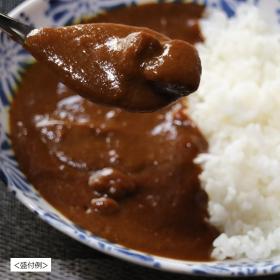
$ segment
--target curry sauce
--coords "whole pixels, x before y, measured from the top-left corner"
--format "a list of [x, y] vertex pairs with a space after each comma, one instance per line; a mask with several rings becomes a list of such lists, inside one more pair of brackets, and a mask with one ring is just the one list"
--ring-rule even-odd
[[[213, 242], [219, 231], [207, 223], [207, 195], [201, 188], [198, 176], [201, 170], [193, 161], [198, 154], [207, 150], [207, 143], [202, 134], [187, 114], [184, 100], [152, 113], [131, 113], [121, 109], [105, 107], [87, 101], [61, 83], [56, 76], [42, 64], [37, 63], [30, 67], [24, 75], [11, 109], [11, 137], [16, 156], [21, 168], [29, 180], [47, 201], [75, 223], [99, 236], [128, 247], [157, 255], [179, 259], [198, 260], [209, 260]], [[113, 22], [148, 27], [163, 33], [172, 38], [184, 40], [194, 43], [203, 40], [199, 28], [199, 20], [203, 13], [203, 7], [193, 4], [166, 4], [152, 4], [115, 10], [95, 17], [93, 22]]]

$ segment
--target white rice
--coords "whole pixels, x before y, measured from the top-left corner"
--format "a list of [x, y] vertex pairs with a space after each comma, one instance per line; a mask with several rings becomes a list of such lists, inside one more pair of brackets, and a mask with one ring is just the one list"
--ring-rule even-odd
[[198, 156], [196, 160], [202, 167], [201, 182], [209, 196], [209, 204], [210, 222], [219, 228], [223, 232], [214, 242], [213, 257], [221, 260], [227, 258], [239, 258], [262, 259], [280, 253], [280, 34], [271, 30], [271, 26], [262, 18], [259, 10], [251, 6], [242, 6], [235, 18], [228, 20], [221, 14], [212, 14], [202, 24], [202, 28], [205, 39], [205, 43], [198, 46], [202, 62], [203, 73], [200, 89], [189, 98], [190, 113], [208, 140], [209, 144], [209, 152]]

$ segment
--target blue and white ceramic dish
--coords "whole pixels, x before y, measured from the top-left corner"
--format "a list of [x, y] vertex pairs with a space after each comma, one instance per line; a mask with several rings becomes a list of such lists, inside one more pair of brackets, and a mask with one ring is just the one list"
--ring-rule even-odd
[[[142, 265], [159, 269], [181, 273], [208, 276], [212, 275], [225, 276], [250, 276], [280, 273], [280, 256], [273, 259], [262, 261], [245, 261], [199, 262], [183, 261], [153, 256], [114, 244], [95, 236], [75, 225], [59, 213], [43, 199], [27, 181], [19, 169], [13, 153], [9, 136], [9, 108], [16, 91], [22, 71], [33, 60], [20, 46], [7, 38], [5, 34], [0, 33], [0, 177], [15, 194], [20, 201], [45, 221], [64, 233], [89, 246], [108, 254]], [[32, 25], [39, 27], [43, 26], [64, 25], [70, 22], [76, 21], [85, 16], [90, 16], [101, 11], [108, 10], [118, 7], [132, 4], [140, 4], [148, 0], [28, 0], [12, 11], [10, 15]], [[236, 7], [247, 0], [193, 0], [207, 5], [208, 9], [220, 9], [230, 16], [234, 16]], [[280, 0], [249, 0], [256, 5], [260, 5], [270, 20], [280, 23]]]

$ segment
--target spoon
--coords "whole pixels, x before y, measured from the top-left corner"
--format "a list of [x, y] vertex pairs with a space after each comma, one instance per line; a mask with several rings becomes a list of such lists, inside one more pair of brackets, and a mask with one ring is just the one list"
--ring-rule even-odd
[[195, 48], [186, 42], [179, 40], [172, 40], [164, 35], [150, 29], [110, 23], [81, 24], [67, 27], [35, 29], [0, 13], [0, 27], [14, 40], [23, 46], [39, 61], [47, 65], [51, 70], [55, 71], [61, 81], [84, 97], [95, 103], [123, 108], [130, 111], [148, 112], [159, 109], [180, 98], [189, 94], [197, 89], [200, 81], [201, 69], [200, 59]]
[[12, 39], [22, 45], [23, 45], [25, 40], [27, 36], [34, 28], [33, 28], [7, 16], [7, 15], [0, 13], [0, 28], [4, 30]]

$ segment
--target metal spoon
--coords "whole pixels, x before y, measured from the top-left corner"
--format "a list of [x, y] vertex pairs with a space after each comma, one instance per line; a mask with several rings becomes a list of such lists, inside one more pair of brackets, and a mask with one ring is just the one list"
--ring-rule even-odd
[[4, 30], [12, 39], [22, 45], [23, 45], [27, 35], [31, 32], [34, 28], [33, 28], [18, 21], [4, 14], [0, 13], [0, 28]]
[[[34, 28], [18, 21], [4, 14], [0, 13], [0, 28], [4, 30], [13, 40], [24, 46], [25, 40], [28, 35]], [[152, 88], [154, 88], [155, 91], [159, 92], [171, 100], [172, 100], [176, 99], [180, 97], [189, 95], [191, 93], [190, 89], [187, 88], [183, 86], [178, 87], [178, 86], [171, 84], [166, 83], [151, 82], [150, 84]]]

